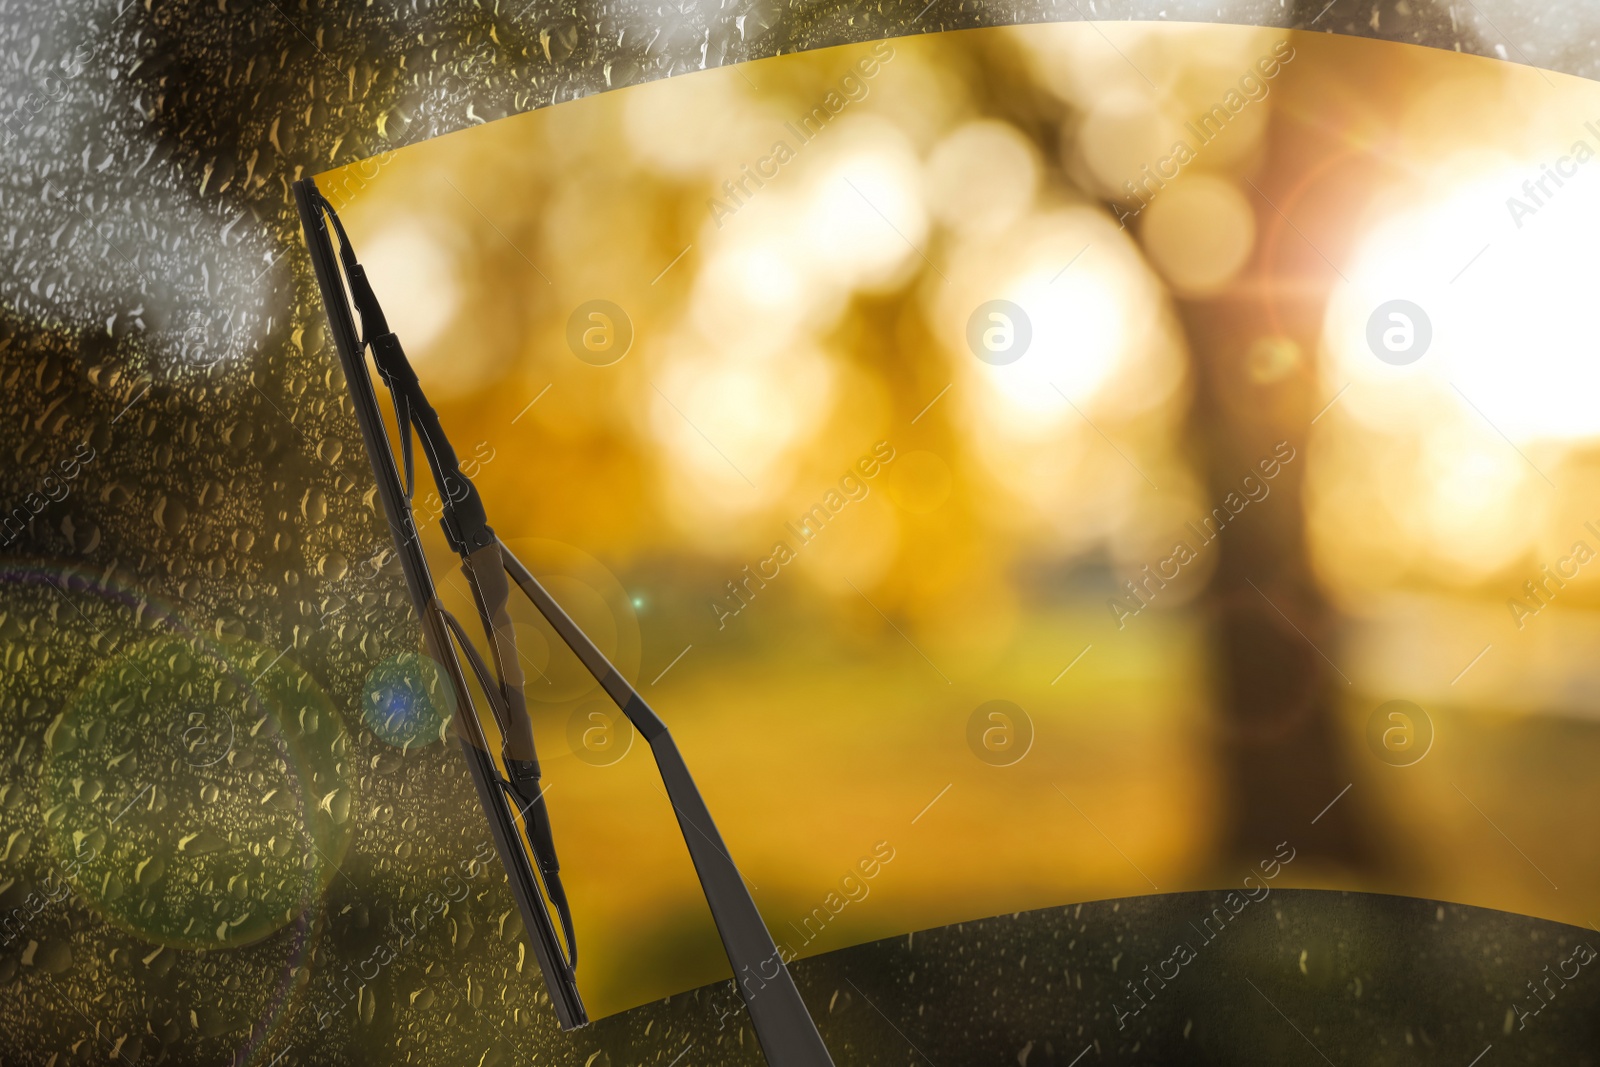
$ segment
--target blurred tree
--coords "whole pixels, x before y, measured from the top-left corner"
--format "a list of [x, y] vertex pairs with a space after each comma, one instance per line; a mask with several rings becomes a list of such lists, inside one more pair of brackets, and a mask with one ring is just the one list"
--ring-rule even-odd
[[[1203, 598], [1215, 647], [1213, 689], [1219, 722], [1218, 756], [1226, 804], [1219, 862], [1254, 860], [1282, 841], [1312, 840], [1316, 858], [1361, 873], [1381, 873], [1393, 867], [1359, 789], [1324, 810], [1354, 779], [1338, 721], [1355, 685], [1339, 668], [1338, 619], [1313, 573], [1305, 529], [1306, 430], [1323, 404], [1315, 368], [1330, 277], [1335, 279], [1347, 234], [1304, 232], [1300, 217], [1338, 219], [1340, 212], [1307, 210], [1316, 186], [1305, 177], [1347, 147], [1323, 139], [1342, 124], [1329, 118], [1326, 99], [1295, 103], [1296, 90], [1317, 91], [1290, 66], [1273, 92], [1280, 94], [1266, 139], [1270, 153], [1252, 189], [1260, 234], [1254, 276], [1216, 298], [1177, 301], [1197, 383], [1188, 431], [1194, 458], [1212, 500], [1221, 499], [1281, 441], [1289, 441], [1299, 453], [1272, 484], [1283, 505], [1271, 522], [1241, 522], [1219, 540], [1219, 564]], [[1292, 26], [1332, 23], [1341, 16], [1321, 1], [1297, 3]], [[1374, 107], [1384, 94], [1376, 71], [1363, 71], [1361, 95]], [[1299, 122], [1300, 113], [1320, 116], [1315, 130]]]

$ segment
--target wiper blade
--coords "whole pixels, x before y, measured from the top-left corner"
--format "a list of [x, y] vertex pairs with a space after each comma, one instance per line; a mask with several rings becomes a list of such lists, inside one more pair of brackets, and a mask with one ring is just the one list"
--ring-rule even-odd
[[[527, 927], [560, 1025], [569, 1030], [588, 1023], [575, 978], [577, 955], [573, 921], [561, 879], [508, 606], [512, 584], [525, 595], [650, 745], [761, 1048], [772, 1067], [833, 1067], [831, 1058], [673, 739], [662, 720], [491, 528], [478, 490], [464, 473], [372, 289], [334, 210], [310, 178], [295, 182], [294, 193], [328, 317], [382, 501], [431, 657], [440, 664], [457, 700], [458, 734], [512, 890]], [[419, 441], [443, 503], [441, 521], [448, 544], [460, 555], [490, 651], [491, 667], [437, 597], [409, 504], [415, 485], [412, 432]], [[393, 401], [401, 442], [403, 478], [390, 447], [367, 364], [368, 349]], [[503, 739], [498, 764], [488, 745], [460, 659], [466, 658]], [[340, 240], [336, 257], [328, 222]], [[362, 322], [358, 335], [351, 303]]]
[[[336, 347], [411, 597], [420, 617], [427, 653], [439, 666], [455, 697], [457, 734], [560, 1025], [571, 1030], [589, 1022], [575, 979], [576, 944], [538, 777], [538, 766], [516, 669], [494, 677], [462, 627], [439, 601], [409, 504], [414, 482], [411, 441], [413, 427], [422, 439], [442, 499], [447, 500], [446, 537], [462, 559], [491, 643], [505, 598], [480, 576], [502, 571], [503, 565], [481, 550], [499, 551], [475, 488], [464, 475], [383, 314], [336, 216], [311, 179], [294, 184], [296, 201]], [[395, 402], [402, 438], [404, 484], [391, 451], [365, 354], [369, 347]], [[505, 743], [496, 762], [463, 672], [463, 655], [478, 681]], [[363, 334], [357, 332], [351, 302], [362, 317]], [[341, 238], [336, 256], [328, 221]]]

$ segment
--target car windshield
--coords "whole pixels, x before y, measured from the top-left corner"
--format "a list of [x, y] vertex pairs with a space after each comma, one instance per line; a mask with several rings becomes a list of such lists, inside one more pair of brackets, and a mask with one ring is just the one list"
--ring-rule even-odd
[[[779, 940], [798, 956], [919, 928], [1077, 900], [1212, 887], [1219, 867], [1252, 865], [1305, 834], [1321, 843], [1289, 884], [1382, 889], [1581, 921], [1521, 857], [1484, 873], [1480, 850], [1519, 796], [1589, 750], [1559, 741], [1592, 711], [1583, 658], [1596, 593], [1584, 487], [1600, 418], [1588, 398], [1586, 293], [1600, 278], [1581, 238], [1594, 223], [1592, 85], [1532, 68], [1379, 42], [1240, 27], [1075, 24], [1008, 28], [850, 46], [670, 79], [508, 119], [324, 175], [423, 380], [493, 506], [496, 526], [680, 732]], [[620, 1008], [714, 976], [718, 949], [630, 733], [576, 662], [529, 616], [530, 703], [570, 755], [551, 807], [572, 833], [571, 892], [594, 917], [588, 960], [599, 1001]], [[1528, 822], [1513, 836], [1530, 856], [1555, 852], [1563, 826]], [[620, 854], [652, 875], [616, 878]]]

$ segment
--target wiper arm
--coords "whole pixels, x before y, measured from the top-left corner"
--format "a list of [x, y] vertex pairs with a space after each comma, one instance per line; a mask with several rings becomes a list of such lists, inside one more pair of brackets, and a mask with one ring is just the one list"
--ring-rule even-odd
[[[576, 945], [571, 914], [561, 881], [509, 611], [510, 577], [650, 745], [762, 1050], [772, 1067], [833, 1067], [831, 1058], [674, 741], [662, 720], [525, 566], [496, 538], [476, 488], [464, 473], [372, 289], [334, 210], [308, 177], [293, 186], [315, 271], [380, 494], [431, 656], [440, 663], [457, 699], [460, 740], [562, 1028], [585, 1026], [588, 1019], [575, 983]], [[437, 598], [409, 505], [415, 484], [412, 430], [422, 447], [444, 506], [441, 521], [447, 541], [461, 558], [493, 660], [493, 671]], [[404, 481], [394, 462], [365, 357], [368, 348], [393, 401], [400, 434]], [[499, 766], [491, 755], [456, 650], [458, 644], [488, 702], [502, 738]], [[329, 220], [340, 240], [337, 259], [327, 225]], [[351, 302], [362, 321], [356, 332]], [[561, 922], [559, 937], [550, 912]]]

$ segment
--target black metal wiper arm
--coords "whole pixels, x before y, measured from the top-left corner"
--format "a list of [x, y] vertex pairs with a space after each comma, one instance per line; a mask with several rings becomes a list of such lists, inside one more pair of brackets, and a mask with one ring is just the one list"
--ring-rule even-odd
[[[572, 919], [560, 878], [509, 612], [508, 575], [649, 743], [763, 1052], [772, 1067], [831, 1067], [833, 1062], [666, 726], [631, 685], [529, 571], [495, 536], [476, 488], [465, 474], [386, 319], [333, 209], [309, 178], [293, 187], [312, 259], [366, 446], [431, 656], [439, 661], [457, 696], [462, 743], [515, 897], [526, 922], [559, 1022], [569, 1030], [588, 1022], [575, 982], [576, 950]], [[415, 483], [411, 437], [414, 428], [443, 501], [442, 527], [452, 548], [460, 555], [490, 647], [493, 673], [436, 596], [411, 516], [410, 499]], [[455, 651], [458, 643], [490, 705], [503, 738], [504, 776], [493, 762]], [[368, 347], [394, 402], [406, 477], [402, 487], [365, 361]], [[363, 327], [358, 337], [346, 297], [345, 282]], [[326, 226], [330, 219], [340, 239], [338, 261]], [[549, 915], [552, 907], [561, 921], [563, 938], [558, 939]], [[508, 795], [516, 801], [516, 818], [505, 803]]]

